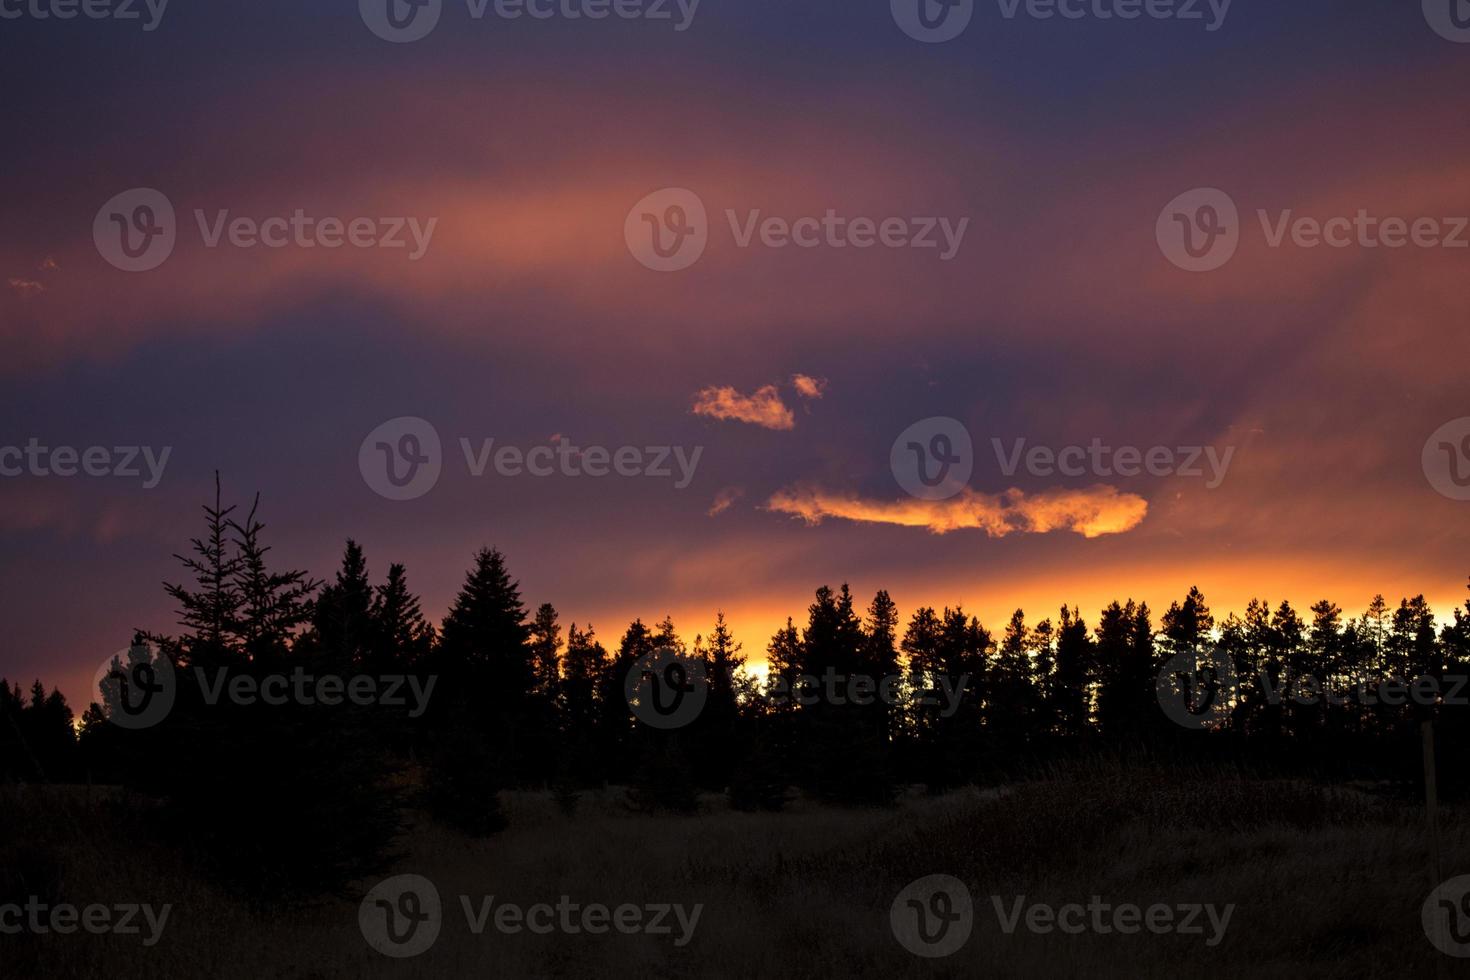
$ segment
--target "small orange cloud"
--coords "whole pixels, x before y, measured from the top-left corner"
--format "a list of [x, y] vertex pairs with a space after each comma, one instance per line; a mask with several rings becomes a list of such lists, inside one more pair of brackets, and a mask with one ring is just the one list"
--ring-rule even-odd
[[774, 385], [766, 385], [747, 397], [728, 386], [708, 387], [696, 393], [692, 411], [696, 414], [709, 416], [717, 419], [741, 421], [774, 430], [789, 430], [795, 427], [794, 415], [784, 403]]
[[808, 399], [819, 399], [823, 396], [827, 383], [826, 379], [820, 379], [799, 373], [792, 376], [792, 383], [799, 396]]
[[708, 512], [708, 516], [714, 517], [728, 510], [743, 494], [743, 490], [738, 487], [725, 487], [718, 492]]
[[8, 279], [8, 286], [13, 290], [23, 296], [28, 296], [45, 291], [45, 286], [38, 281], [15, 278]]
[[1100, 484], [1080, 490], [1056, 489], [1030, 495], [1014, 488], [997, 495], [983, 494], [967, 488], [954, 498], [934, 501], [909, 498], [892, 501], [864, 499], [852, 493], [836, 493], [806, 486], [780, 490], [767, 501], [767, 509], [800, 517], [811, 525], [830, 517], [858, 522], [923, 527], [938, 535], [969, 528], [984, 530], [990, 537], [1003, 537], [1012, 533], [1043, 533], [1066, 529], [1090, 538], [1127, 531], [1137, 527], [1147, 513], [1148, 503], [1139, 495], [1121, 493], [1114, 487]]

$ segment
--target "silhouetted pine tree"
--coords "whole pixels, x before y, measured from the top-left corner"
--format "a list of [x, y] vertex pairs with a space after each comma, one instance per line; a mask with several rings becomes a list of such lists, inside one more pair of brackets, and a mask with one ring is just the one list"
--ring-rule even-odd
[[558, 775], [559, 730], [559, 705], [561, 693], [559, 654], [561, 643], [561, 631], [556, 611], [550, 603], [544, 603], [538, 609], [529, 629], [528, 649], [533, 673], [532, 689], [528, 696], [524, 724], [522, 781], [534, 784], [551, 784]]
[[373, 607], [374, 597], [362, 548], [349, 538], [335, 581], [323, 589], [316, 601], [312, 621], [314, 632], [313, 642], [322, 668], [345, 672], [362, 668], [370, 661], [374, 638]]
[[707, 700], [693, 731], [696, 740], [697, 776], [700, 785], [707, 789], [721, 791], [729, 786], [731, 776], [745, 748], [741, 743], [741, 720], [737, 694], [738, 672], [744, 668], [745, 657], [740, 654], [741, 644], [735, 640], [726, 623], [722, 612], [717, 612], [716, 624], [702, 657], [708, 688]]
[[603, 730], [601, 699], [606, 691], [606, 679], [612, 670], [606, 652], [597, 640], [592, 625], [580, 632], [574, 622], [569, 629], [562, 671], [562, 727], [561, 779], [579, 786], [591, 786], [605, 782], [607, 769], [606, 746], [599, 736]]
[[167, 656], [205, 668], [204, 683], [226, 693], [210, 705], [194, 671], [177, 672], [178, 698], [166, 721], [155, 728], [125, 733], [117, 740], [129, 765], [130, 782], [165, 798], [165, 821], [223, 877], [257, 897], [334, 889], [380, 867], [397, 826], [396, 796], [387, 783], [389, 766], [362, 708], [290, 701], [282, 706], [237, 703], [227, 694], [230, 678], [245, 674], [258, 682], [269, 673], [287, 674], [301, 662], [295, 651], [300, 629], [312, 616], [311, 596], [319, 585], [302, 571], [272, 571], [254, 506], [243, 524], [227, 519], [231, 509], [220, 505], [218, 483], [214, 507], [206, 507], [207, 535], [194, 543], [196, 558], [180, 560], [195, 574], [197, 588], [170, 586], [167, 591], [180, 603], [182, 636], [158, 638]]
[[395, 563], [390, 565], [385, 583], [377, 587], [371, 612], [372, 629], [368, 662], [373, 671], [400, 671], [422, 666], [430, 659], [437, 635], [432, 625], [426, 622], [420, 607], [420, 599], [408, 589], [404, 565]]
[[439, 699], [431, 724], [425, 797], [436, 814], [473, 834], [488, 834], [503, 826], [497, 794], [504, 780], [524, 774], [524, 740], [516, 737], [526, 718], [534, 677], [528, 644], [529, 634], [518, 586], [508, 574], [501, 552], [481, 548], [444, 623], [433, 663], [443, 697]]

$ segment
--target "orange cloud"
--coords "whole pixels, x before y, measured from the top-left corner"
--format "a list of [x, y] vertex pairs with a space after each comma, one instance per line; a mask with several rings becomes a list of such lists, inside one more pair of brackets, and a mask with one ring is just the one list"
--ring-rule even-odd
[[722, 420], [741, 421], [774, 430], [792, 430], [795, 426], [794, 415], [784, 403], [774, 385], [765, 385], [747, 397], [729, 386], [707, 387], [696, 393], [692, 412]]
[[799, 373], [792, 376], [792, 383], [799, 396], [808, 399], [822, 399], [827, 383], [826, 379], [820, 379]]
[[708, 512], [708, 516], [714, 517], [728, 510], [743, 494], [743, 490], [738, 487], [725, 487], [718, 492]]
[[800, 517], [811, 525], [831, 516], [850, 521], [926, 528], [937, 535], [968, 528], [979, 529], [996, 538], [1015, 533], [1045, 533], [1056, 530], [1070, 530], [1089, 538], [1124, 532], [1137, 527], [1147, 513], [1148, 503], [1140, 496], [1118, 492], [1117, 488], [1101, 484], [1080, 490], [1054, 489], [1031, 495], [1014, 488], [997, 495], [985, 494], [967, 488], [954, 498], [932, 501], [912, 498], [893, 501], [864, 499], [852, 493], [836, 493], [806, 486], [780, 490], [767, 501], [767, 509]]

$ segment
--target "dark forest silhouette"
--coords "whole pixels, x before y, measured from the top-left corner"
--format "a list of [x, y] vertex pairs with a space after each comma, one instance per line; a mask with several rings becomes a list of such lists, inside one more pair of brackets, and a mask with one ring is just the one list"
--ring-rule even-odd
[[[588, 789], [625, 785], [630, 807], [674, 812], [695, 810], [699, 793], [724, 793], [737, 810], [780, 810], [795, 791], [838, 805], [882, 805], [914, 784], [929, 790], [1021, 780], [1079, 756], [1180, 758], [1332, 779], [1366, 779], [1407, 792], [1417, 785], [1419, 723], [1434, 717], [1447, 757], [1468, 743], [1463, 707], [1265, 699], [1258, 684], [1244, 683], [1231, 711], [1209, 730], [1191, 731], [1165, 718], [1154, 686], [1162, 665], [1177, 654], [1227, 655], [1244, 676], [1280, 682], [1311, 675], [1330, 687], [1372, 691], [1383, 678], [1470, 674], [1470, 602], [1439, 630], [1422, 595], [1390, 607], [1380, 598], [1355, 619], [1327, 600], [1310, 607], [1308, 620], [1287, 604], [1253, 603], [1218, 622], [1196, 588], [1157, 617], [1143, 603], [1113, 602], [1092, 626], [1072, 607], [1032, 625], [1018, 609], [998, 636], [960, 608], [919, 608], [905, 620], [883, 590], [862, 609], [847, 587], [817, 589], [801, 626], [792, 619], [766, 645], [769, 675], [760, 681], [719, 613], [710, 632], [686, 642], [671, 620], [630, 623], [610, 651], [590, 625], [567, 625], [549, 602], [530, 612], [501, 552], [482, 548], [439, 629], [427, 622], [401, 564], [375, 584], [362, 548], [350, 540], [332, 581], [271, 569], [255, 507], [240, 520], [217, 494], [204, 509], [205, 532], [180, 559], [188, 580], [165, 587], [178, 609], [178, 635], [135, 635], [134, 646], [153, 645], [177, 668], [178, 700], [162, 724], [134, 731], [110, 724], [101, 702], [89, 705], [75, 734], [72, 712], [59, 692], [0, 683], [0, 775], [6, 781], [115, 783], [156, 802], [163, 829], [223, 877], [255, 893], [332, 890], [386, 864], [407, 814], [421, 809], [471, 835], [491, 834], [504, 826], [497, 795], [506, 788], [547, 788], [569, 814]], [[299, 668], [316, 675], [408, 675], [436, 682], [422, 714], [386, 707], [206, 703], [192, 668], [258, 677]], [[708, 686], [705, 706], [693, 724], [665, 732], [637, 723], [623, 694], [628, 673], [661, 648], [700, 664]], [[779, 694], [805, 676], [897, 679], [893, 702], [800, 704]], [[969, 679], [949, 706], [923, 697], [939, 677]], [[1445, 767], [1441, 792], [1463, 794], [1462, 767]]]

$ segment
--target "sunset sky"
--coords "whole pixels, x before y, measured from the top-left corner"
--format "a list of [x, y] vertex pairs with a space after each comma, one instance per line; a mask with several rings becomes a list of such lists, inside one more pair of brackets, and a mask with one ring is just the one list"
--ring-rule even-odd
[[[1305, 607], [1326, 596], [1356, 616], [1373, 596], [1426, 595], [1442, 616], [1465, 599], [1470, 565], [1470, 504], [1437, 492], [1420, 459], [1431, 432], [1470, 413], [1470, 247], [1272, 247], [1258, 216], [1432, 218], [1447, 230], [1470, 211], [1470, 129], [1463, 116], [1470, 47], [1443, 39], [1410, 0], [1235, 0], [1225, 21], [1009, 19], [989, 0], [958, 39], [927, 45], [904, 35], [885, 0], [703, 0], [685, 31], [674, 21], [473, 18], [453, 0], [428, 38], [398, 45], [373, 36], [351, 0], [174, 2], [152, 32], [127, 22], [0, 20], [4, 193], [0, 195], [0, 445], [172, 447], [162, 478], [0, 476], [0, 675], [60, 685], [80, 713], [95, 669], [139, 628], [172, 630], [174, 605], [165, 594], [220, 469], [228, 498], [244, 506], [258, 489], [276, 561], [330, 577], [349, 535], [364, 545], [375, 581], [397, 560], [437, 622], [480, 545], [501, 548], [531, 607], [545, 601], [613, 646], [630, 619], [672, 616], [683, 634], [707, 633], [721, 608], [755, 659], [787, 614], [801, 618], [816, 586], [849, 581], [863, 604], [886, 587], [906, 619], [918, 605], [964, 605], [997, 632], [1018, 605], [1034, 621], [1079, 604], [1090, 625], [1107, 600], [1134, 597], [1161, 609], [1198, 584], [1219, 616], [1255, 597]], [[208, 247], [193, 212], [261, 220], [301, 210], [316, 218], [437, 218], [427, 249]], [[969, 219], [959, 249], [739, 246], [725, 214]], [[470, 475], [458, 440], [519, 446], [701, 448], [693, 478]], [[991, 444], [1233, 448], [1224, 477], [1005, 474]], [[666, 187], [692, 190], [708, 210], [708, 248], [687, 270], [652, 272], [632, 256], [623, 231], [635, 203]], [[359, 468], [359, 448], [372, 430], [401, 415], [427, 419], [443, 440], [442, 476], [426, 495], [398, 502], [375, 493]], [[101, 256], [92, 229], [102, 205], [134, 187], [160, 190], [177, 210], [177, 247], [156, 270], [121, 272]], [[969, 488], [939, 504], [908, 495], [889, 464], [898, 434], [931, 416], [958, 419], [975, 443]], [[1239, 206], [1239, 251], [1211, 273], [1177, 268], [1155, 238], [1162, 209], [1193, 188], [1220, 188]]]

